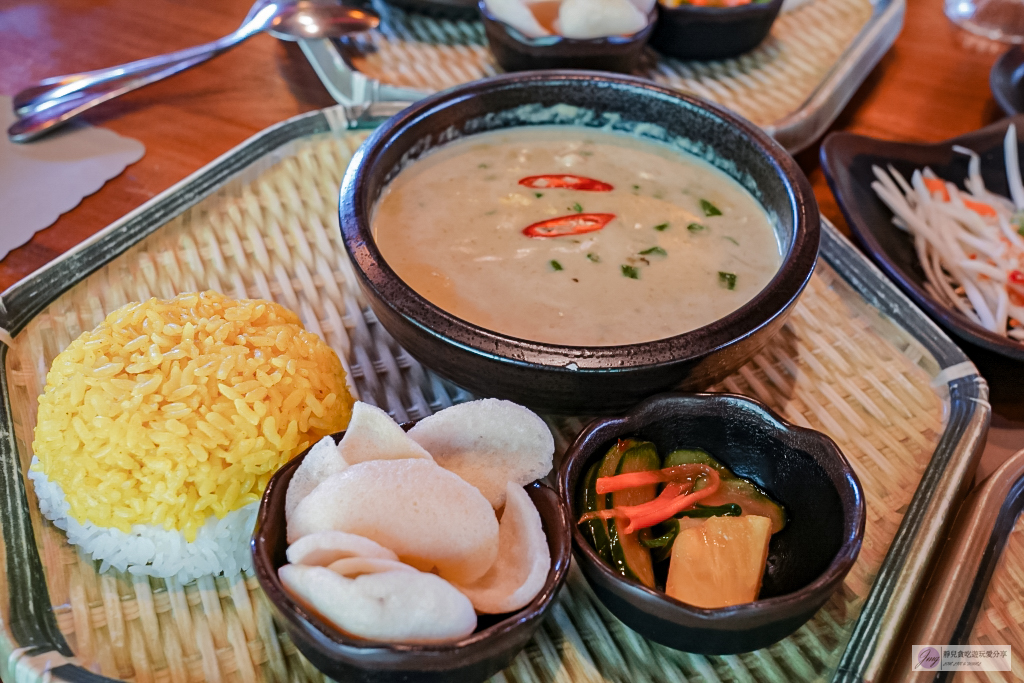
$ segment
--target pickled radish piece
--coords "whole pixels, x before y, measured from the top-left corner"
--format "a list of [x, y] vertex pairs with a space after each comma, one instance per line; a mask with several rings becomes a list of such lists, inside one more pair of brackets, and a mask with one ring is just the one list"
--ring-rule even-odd
[[739, 517], [711, 517], [701, 525], [681, 529], [674, 543], [666, 586], [666, 593], [673, 598], [697, 607], [712, 609], [752, 602], [757, 599], [766, 565], [772, 522], [766, 517], [748, 515]]

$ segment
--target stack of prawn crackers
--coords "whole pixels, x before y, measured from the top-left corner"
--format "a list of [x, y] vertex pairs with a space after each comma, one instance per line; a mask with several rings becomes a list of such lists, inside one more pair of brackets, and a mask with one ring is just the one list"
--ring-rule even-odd
[[507, 401], [486, 399], [450, 407], [417, 423], [407, 434], [386, 412], [365, 403], [356, 402], [348, 428], [339, 444], [327, 436], [311, 449], [294, 474], [286, 494], [287, 564], [279, 568], [279, 578], [290, 595], [336, 628], [354, 636], [387, 642], [436, 643], [460, 639], [476, 630], [478, 614], [503, 614], [524, 608], [543, 588], [552, 561], [539, 513], [523, 487], [551, 472], [554, 438], [541, 418], [526, 408]]

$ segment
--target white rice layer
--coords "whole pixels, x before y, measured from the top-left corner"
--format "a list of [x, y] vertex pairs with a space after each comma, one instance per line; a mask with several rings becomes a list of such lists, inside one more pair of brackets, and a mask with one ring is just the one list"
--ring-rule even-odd
[[69, 542], [101, 563], [100, 573], [112, 567], [119, 571], [162, 578], [176, 577], [183, 584], [203, 576], [222, 574], [229, 576], [253, 569], [249, 545], [255, 522], [259, 503], [253, 503], [231, 512], [221, 519], [211, 515], [198, 531], [194, 541], [187, 542], [182, 532], [153, 525], [133, 525], [131, 533], [76, 520], [69, 515], [70, 506], [60, 485], [49, 480], [44, 473], [36, 469], [39, 460], [34, 457], [27, 476], [32, 480], [42, 514], [66, 534]]

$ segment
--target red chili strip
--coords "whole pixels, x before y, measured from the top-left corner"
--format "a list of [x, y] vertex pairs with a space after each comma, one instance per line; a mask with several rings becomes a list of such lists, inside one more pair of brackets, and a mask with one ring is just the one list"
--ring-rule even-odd
[[574, 175], [547, 174], [527, 177], [520, 179], [519, 184], [534, 189], [566, 189], [595, 192], [607, 192], [614, 189], [612, 185], [595, 179]]
[[582, 524], [592, 519], [598, 519], [607, 520], [617, 518], [628, 518], [632, 514], [644, 514], [653, 510], [659, 509], [669, 501], [682, 494], [688, 493], [692, 489], [693, 483], [670, 483], [666, 486], [658, 497], [646, 503], [633, 506], [623, 506], [587, 512], [578, 520], [577, 524]]
[[646, 485], [689, 479], [708, 472], [713, 469], [706, 465], [691, 463], [658, 470], [642, 471], [598, 478], [595, 484], [596, 493], [603, 494]]
[[616, 217], [615, 214], [603, 213], [580, 213], [549, 219], [535, 223], [523, 229], [523, 234], [529, 237], [539, 237], [543, 238], [558, 237], [588, 233], [602, 229], [609, 222]]
[[1009, 274], [1008, 278], [1011, 283], [1016, 284], [1024, 284], [1024, 273], [1019, 270], [1012, 270]]
[[629, 524], [623, 532], [627, 534], [635, 533], [642, 529], [656, 525], [691, 507], [701, 500], [713, 494], [720, 486], [720, 477], [714, 469], [709, 477], [707, 485], [698, 491], [685, 495], [679, 495], [657, 508], [639, 515], [629, 515]]
[[642, 504], [630, 506], [619, 506], [617, 509], [624, 513], [627, 517], [631, 517], [643, 516], [659, 509], [678, 496], [690, 493], [694, 484], [690, 482], [682, 483], [673, 482], [666, 485], [660, 495], [654, 499]]

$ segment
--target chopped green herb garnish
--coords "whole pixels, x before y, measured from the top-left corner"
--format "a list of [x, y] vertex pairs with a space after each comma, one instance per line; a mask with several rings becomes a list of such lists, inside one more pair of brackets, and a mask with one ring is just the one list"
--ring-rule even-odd
[[706, 227], [699, 223], [693, 222], [687, 225], [687, 230], [691, 232], [697, 232], [702, 231], [706, 229]]
[[721, 285], [730, 290], [735, 290], [737, 276], [733, 273], [719, 271], [718, 273], [720, 286]]
[[701, 207], [705, 215], [709, 217], [723, 215], [720, 209], [706, 199], [701, 199], [700, 202]]
[[1019, 235], [1024, 236], [1024, 226], [1020, 226], [1017, 231]]
[[497, 210], [493, 210], [486, 212], [485, 215], [489, 216], [497, 213]]
[[563, 267], [558, 260], [550, 260], [550, 265], [554, 271], [563, 271]]
[[570, 207], [570, 208], [576, 212], [578, 213], [582, 213], [583, 211], [583, 207], [577, 202]]
[[640, 185], [636, 184], [635, 184], [631, 186], [634, 191], [639, 191], [640, 189]]
[[644, 255], [654, 254], [663, 256], [667, 256], [667, 252], [662, 247], [658, 246], [654, 246], [647, 249], [640, 251], [639, 254]]
[[621, 267], [622, 274], [626, 277], [633, 279], [639, 279], [639, 270], [635, 267], [630, 265], [623, 264]]
[[669, 226], [670, 224], [667, 222], [654, 226], [655, 231], [662, 231], [666, 230]]
[[601, 259], [600, 258], [597, 254], [593, 253], [587, 253], [586, 258], [592, 262], [597, 263], [599, 263]]
[[737, 240], [732, 237], [728, 236], [723, 236], [723, 239], [727, 240], [733, 243], [734, 245], [739, 246], [739, 242]]
[[543, 197], [543, 193], [539, 192], [535, 192], [535, 197], [539, 198]]
[[480, 163], [478, 166], [478, 168], [485, 169], [489, 168], [489, 165], [485, 163]]
[[652, 196], [656, 199], [663, 199], [664, 197], [663, 193], [660, 191], [655, 191]]

